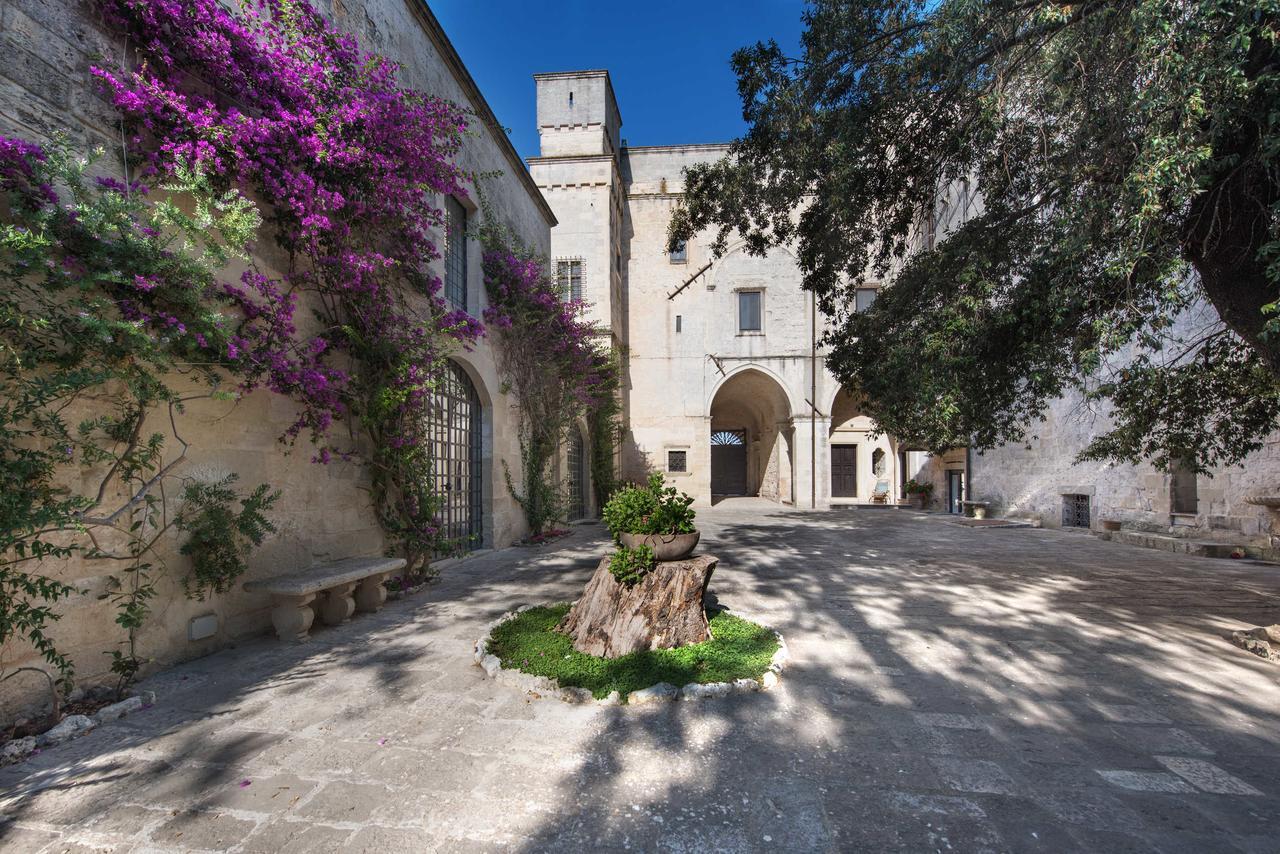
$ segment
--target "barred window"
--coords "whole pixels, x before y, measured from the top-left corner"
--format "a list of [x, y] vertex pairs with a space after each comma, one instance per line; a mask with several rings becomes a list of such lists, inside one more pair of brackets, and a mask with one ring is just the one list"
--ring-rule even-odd
[[668, 459], [667, 472], [687, 472], [687, 451], [683, 450], [669, 450], [667, 455]]
[[445, 274], [445, 299], [453, 309], [467, 311], [467, 242], [466, 235], [467, 211], [457, 199], [448, 196], [445, 203], [446, 225]]
[[562, 299], [569, 300], [582, 300], [582, 259], [561, 259], [556, 262], [556, 283]]

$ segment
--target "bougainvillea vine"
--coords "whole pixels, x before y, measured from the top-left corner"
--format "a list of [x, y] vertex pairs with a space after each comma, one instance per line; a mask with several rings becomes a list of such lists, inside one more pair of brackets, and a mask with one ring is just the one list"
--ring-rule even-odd
[[483, 262], [489, 306], [483, 314], [496, 340], [499, 367], [506, 386], [519, 404], [523, 483], [518, 490], [507, 472], [508, 485], [522, 507], [534, 536], [564, 514], [563, 488], [550, 477], [549, 468], [565, 434], [577, 421], [608, 402], [616, 389], [616, 363], [599, 344], [595, 328], [585, 316], [586, 305], [580, 300], [570, 300], [547, 275], [540, 260], [511, 248], [510, 242], [489, 234]]
[[[276, 241], [288, 256], [278, 279], [255, 269], [228, 291], [248, 321], [228, 344], [230, 358], [254, 358], [267, 386], [300, 402], [300, 413], [285, 439], [309, 432], [318, 462], [364, 449], [373, 471], [375, 505], [384, 527], [415, 565], [436, 547], [435, 500], [428, 487], [431, 461], [420, 432], [422, 407], [451, 347], [472, 343], [484, 330], [474, 318], [447, 305], [430, 265], [439, 255], [434, 237], [445, 225], [439, 199], [447, 195], [465, 197], [467, 176], [454, 162], [469, 122], [458, 105], [400, 86], [397, 64], [361, 50], [353, 37], [338, 30], [304, 0], [251, 0], [235, 14], [214, 0], [96, 0], [108, 24], [124, 36], [133, 53], [129, 67], [101, 65], [92, 70], [128, 123], [131, 149], [141, 153], [139, 174], [145, 182], [170, 174], [181, 164], [193, 164], [223, 184], [251, 187], [267, 205]], [[344, 446], [333, 437], [334, 421], [347, 416], [363, 428], [361, 440]], [[295, 316], [300, 302], [316, 311], [314, 323]]]

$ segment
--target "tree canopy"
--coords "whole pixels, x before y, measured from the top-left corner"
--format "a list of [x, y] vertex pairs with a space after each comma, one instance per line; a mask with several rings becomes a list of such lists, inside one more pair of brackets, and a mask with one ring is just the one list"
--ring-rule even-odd
[[[672, 242], [713, 227], [721, 253], [735, 234], [757, 253], [779, 243], [794, 244], [805, 281], [831, 319], [828, 365], [842, 382], [866, 395], [866, 408], [883, 430], [932, 449], [969, 445], [982, 448], [1023, 440], [1055, 399], [1076, 388], [1108, 415], [1085, 457], [1166, 464], [1178, 458], [1199, 467], [1236, 462], [1260, 445], [1280, 415], [1280, 288], [1280, 134], [1280, 0], [816, 0], [806, 10], [801, 55], [789, 58], [773, 41], [741, 50], [732, 57], [749, 129], [725, 160], [688, 170], [685, 202], [671, 223]], [[973, 203], [958, 227], [931, 239], [932, 220], [964, 197]], [[854, 289], [870, 280], [887, 284], [869, 310], [855, 312]]]

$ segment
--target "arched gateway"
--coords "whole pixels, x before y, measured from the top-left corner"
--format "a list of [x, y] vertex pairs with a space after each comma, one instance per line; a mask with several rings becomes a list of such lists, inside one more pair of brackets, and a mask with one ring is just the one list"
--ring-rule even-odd
[[434, 490], [439, 502], [437, 518], [450, 552], [464, 552], [479, 547], [483, 542], [482, 423], [483, 412], [479, 394], [467, 373], [457, 364], [450, 361], [441, 379], [430, 395], [426, 409], [426, 428], [434, 465]]
[[757, 368], [744, 368], [730, 375], [715, 392], [710, 407], [710, 427], [711, 491], [713, 498], [746, 495], [756, 495], [780, 502], [793, 502], [793, 429], [789, 399], [785, 391], [772, 376]]

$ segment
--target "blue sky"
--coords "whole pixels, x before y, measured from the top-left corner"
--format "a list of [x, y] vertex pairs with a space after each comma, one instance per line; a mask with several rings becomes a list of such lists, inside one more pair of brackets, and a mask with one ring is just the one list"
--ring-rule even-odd
[[511, 138], [522, 157], [537, 156], [533, 73], [602, 68], [609, 69], [623, 118], [622, 136], [633, 146], [729, 141], [745, 131], [734, 76], [727, 63], [734, 49], [773, 37], [791, 54], [797, 49], [803, 0], [649, 0], [643, 3], [619, 3], [614, 0], [428, 0], [432, 8], [501, 123], [511, 130]]

